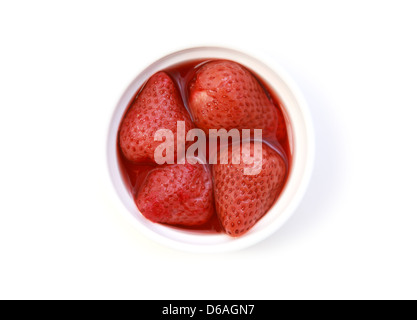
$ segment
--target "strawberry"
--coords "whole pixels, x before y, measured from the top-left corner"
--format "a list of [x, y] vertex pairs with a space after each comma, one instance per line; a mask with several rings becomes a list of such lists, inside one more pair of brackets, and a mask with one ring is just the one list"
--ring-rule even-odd
[[204, 130], [208, 134], [210, 129], [263, 129], [263, 137], [275, 137], [279, 125], [283, 125], [281, 117], [279, 124], [277, 109], [268, 97], [265, 91], [256, 78], [244, 67], [234, 62], [228, 61], [221, 60], [205, 63], [196, 73], [189, 86], [189, 106], [196, 126]]
[[136, 204], [141, 213], [148, 219], [154, 222], [163, 223], [172, 225], [191, 226], [201, 225], [207, 222], [211, 217], [214, 211], [212, 189], [212, 182], [210, 174], [204, 165], [198, 163], [194, 165], [187, 163], [186, 164], [166, 165], [155, 169], [149, 172], [142, 185], [136, 197]]
[[[154, 152], [156, 147], [161, 144], [161, 141], [154, 141], [154, 135], [157, 130], [162, 129], [170, 129], [174, 134], [176, 146], [177, 128], [177, 121], [185, 121], [185, 133], [193, 127], [190, 117], [185, 108], [181, 99], [179, 92], [171, 78], [164, 72], [159, 72], [152, 76], [138, 96], [125, 116], [121, 124], [119, 137], [121, 150], [127, 159], [134, 162], [154, 161]], [[177, 154], [175, 149], [174, 154]]]
[[[259, 158], [255, 159], [255, 164], [262, 164], [262, 168], [258, 174], [254, 175], [244, 175], [244, 168], [253, 168], [255, 165], [243, 164], [242, 151], [240, 154], [240, 164], [232, 164], [232, 150], [229, 146], [228, 155], [228, 164], [217, 164], [213, 165], [214, 186], [215, 194], [215, 204], [218, 216], [226, 233], [231, 236], [236, 237], [240, 236], [245, 233], [254, 226], [257, 221], [263, 217], [265, 213], [269, 210], [282, 190], [285, 180], [287, 172], [286, 161], [275, 151], [265, 144], [262, 144], [262, 163]], [[252, 154], [254, 149], [254, 142], [244, 142], [241, 146], [251, 149]]]

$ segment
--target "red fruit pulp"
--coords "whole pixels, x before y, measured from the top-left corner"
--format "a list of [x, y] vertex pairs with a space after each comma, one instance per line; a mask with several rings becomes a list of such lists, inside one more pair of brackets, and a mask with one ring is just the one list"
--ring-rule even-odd
[[[134, 198], [149, 171], [158, 166], [156, 163], [132, 163], [124, 157], [119, 144], [118, 145], [118, 152], [119, 168], [126, 186]], [[195, 60], [175, 65], [162, 71], [164, 71], [170, 75], [179, 90], [181, 97], [188, 112], [190, 113], [188, 105], [188, 92], [187, 85], [193, 78], [199, 67], [205, 63], [217, 59], [208, 59], [206, 60]], [[281, 142], [276, 138], [272, 141], [267, 141], [273, 146], [280, 148], [288, 161], [288, 169], [287, 180], [291, 169], [292, 159], [288, 132], [291, 128], [285, 124], [280, 124], [276, 134], [281, 136]], [[222, 233], [223, 230], [216, 214], [214, 214], [210, 221], [203, 225], [192, 227], [176, 226], [169, 226], [175, 228], [191, 230], [208, 233]], [[286, 109], [278, 96], [267, 84], [262, 78], [246, 67], [254, 75], [266, 92], [269, 98], [276, 107], [278, 111], [282, 115], [286, 113], [282, 110]], [[129, 110], [131, 106], [143, 88], [143, 85], [132, 98], [130, 104], [125, 113]], [[282, 139], [282, 125], [286, 126], [285, 127], [284, 139]]]

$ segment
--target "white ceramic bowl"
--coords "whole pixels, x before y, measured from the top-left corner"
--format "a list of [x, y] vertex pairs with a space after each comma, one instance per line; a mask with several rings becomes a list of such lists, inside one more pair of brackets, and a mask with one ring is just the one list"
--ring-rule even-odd
[[[296, 86], [280, 67], [276, 66], [273, 61], [260, 60], [238, 51], [230, 49], [217, 47], [197, 47], [175, 52], [156, 61], [139, 74], [123, 94], [112, 117], [108, 134], [107, 149], [108, 167], [110, 178], [119, 199], [120, 211], [126, 213], [139, 230], [156, 241], [171, 247], [187, 251], [198, 252], [223, 252], [245, 248], [259, 242], [278, 230], [294, 212], [305, 192], [312, 172], [314, 153], [314, 135], [310, 115], [305, 100]], [[146, 219], [139, 213], [134, 201], [124, 183], [119, 168], [117, 154], [117, 136], [119, 126], [125, 111], [132, 97], [146, 80], [155, 73], [172, 65], [187, 61], [213, 58], [233, 60], [247, 67], [260, 76], [275, 93], [279, 96], [285, 107], [284, 113], [291, 128], [290, 146], [292, 154], [292, 166], [287, 183], [278, 200], [266, 215], [246, 234], [238, 238], [232, 238], [224, 234], [206, 234], [193, 231], [181, 230], [154, 223]]]

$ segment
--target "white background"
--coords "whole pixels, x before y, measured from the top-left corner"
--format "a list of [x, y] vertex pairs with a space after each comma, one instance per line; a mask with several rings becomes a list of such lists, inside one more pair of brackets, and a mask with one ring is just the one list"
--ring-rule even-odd
[[[211, 1], [194, 1], [75, 1], [65, 4], [54, 1], [2, 1], [0, 7], [0, 298], [142, 298], [154, 299], [177, 298], [235, 299], [276, 298], [417, 298], [417, 150], [417, 6], [415, 1]], [[119, 98], [129, 83], [146, 65], [169, 52], [194, 45], [224, 45], [242, 49], [255, 49], [279, 62], [297, 82], [309, 103], [316, 131], [317, 157], [311, 184], [301, 205], [291, 220], [273, 236], [260, 244], [240, 252], [218, 255], [188, 254], [165, 248], [146, 239], [114, 206], [105, 187], [106, 173], [104, 148], [108, 121]]]

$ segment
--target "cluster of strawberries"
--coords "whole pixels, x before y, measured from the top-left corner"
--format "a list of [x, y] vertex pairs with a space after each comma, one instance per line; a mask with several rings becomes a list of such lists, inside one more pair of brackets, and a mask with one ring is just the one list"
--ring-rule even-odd
[[[149, 79], [130, 107], [120, 126], [119, 141], [123, 156], [129, 161], [137, 163], [154, 163], [155, 150], [161, 142], [155, 141], [154, 136], [159, 129], [169, 129], [176, 135], [177, 121], [184, 121], [186, 132], [193, 128], [198, 128], [208, 134], [210, 129], [262, 129], [264, 139], [279, 144], [286, 138], [286, 129], [282, 115], [254, 75], [240, 64], [231, 61], [215, 60], [199, 66], [191, 80], [186, 85], [187, 94], [182, 95], [172, 78], [164, 71], [158, 72]], [[287, 176], [288, 166], [285, 156], [273, 149], [268, 144], [262, 143], [261, 169], [257, 175], [244, 175], [244, 169], [249, 165], [240, 160], [240, 165], [232, 162], [232, 147], [228, 151], [228, 163], [209, 166], [205, 164], [168, 164], [159, 166], [149, 172], [135, 196], [135, 201], [140, 212], [151, 221], [178, 226], [196, 226], [204, 224], [216, 213], [225, 232], [231, 236], [237, 237], [247, 232], [271, 207], [281, 192]], [[253, 150], [254, 141], [242, 141], [242, 146]], [[183, 99], [185, 95], [189, 111], [185, 106]]]

